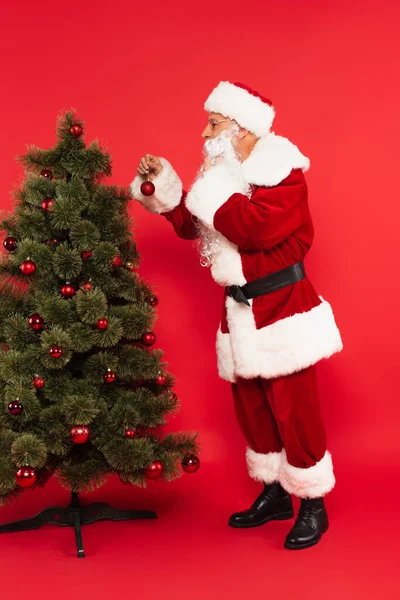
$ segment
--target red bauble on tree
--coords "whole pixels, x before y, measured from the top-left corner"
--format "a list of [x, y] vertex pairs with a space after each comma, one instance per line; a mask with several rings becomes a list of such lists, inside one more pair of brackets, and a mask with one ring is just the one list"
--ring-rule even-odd
[[108, 327], [108, 320], [105, 318], [100, 318], [102, 319], [98, 319], [96, 323], [96, 328], [100, 330], [106, 330]]
[[181, 463], [182, 467], [183, 470], [187, 473], [195, 473], [200, 467], [200, 460], [197, 456], [192, 454], [188, 454], [183, 458]]
[[67, 283], [61, 288], [61, 293], [63, 297], [67, 297], [68, 298], [73, 296], [76, 292], [75, 288], [71, 285], [71, 284]]
[[143, 182], [140, 188], [142, 194], [147, 197], [153, 195], [155, 191], [155, 187], [153, 183], [150, 181], [147, 181]]
[[112, 266], [116, 268], [121, 267], [122, 263], [122, 259], [121, 256], [117, 255], [112, 260]]
[[51, 208], [53, 204], [53, 199], [51, 198], [45, 198], [42, 203], [42, 209], [46, 212], [48, 212]]
[[61, 357], [63, 353], [63, 351], [61, 347], [54, 345], [49, 350], [49, 354], [51, 357], [56, 359]]
[[88, 260], [92, 255], [92, 251], [90, 250], [86, 251], [83, 251], [81, 254], [81, 258], [84, 260]]
[[49, 179], [53, 179], [53, 175], [50, 169], [43, 169], [40, 174], [43, 177]]
[[9, 236], [4, 239], [3, 244], [4, 248], [9, 252], [10, 252], [14, 251], [17, 247], [17, 242], [16, 238], [12, 237], [13, 236]]
[[142, 425], [138, 425], [136, 428], [136, 436], [140, 438], [142, 438], [146, 437], [148, 433], [148, 429], [147, 427]]
[[80, 137], [83, 133], [83, 126], [79, 123], [74, 123], [70, 128], [70, 132], [73, 137]]
[[125, 263], [125, 267], [132, 272], [134, 272], [135, 268], [135, 266], [133, 262], [129, 261], [128, 261]]
[[90, 434], [90, 431], [88, 426], [84, 425], [76, 425], [71, 429], [70, 433], [72, 442], [75, 444], [83, 444], [87, 442], [89, 438]]
[[157, 297], [155, 296], [151, 296], [150, 298], [149, 296], [148, 302], [150, 305], [154, 307], [158, 305], [159, 302]]
[[36, 265], [32, 260], [28, 259], [27, 260], [23, 262], [20, 266], [20, 270], [22, 274], [27, 275], [31, 275], [35, 273], [36, 269]]
[[91, 291], [93, 288], [93, 286], [91, 282], [90, 281], [86, 281], [81, 284], [81, 289], [83, 289], [85, 291]]
[[36, 314], [33, 314], [29, 317], [28, 322], [29, 326], [35, 331], [40, 331], [44, 329], [45, 325], [43, 318], [38, 314], [34, 313]]
[[136, 390], [137, 389], [143, 386], [144, 382], [142, 379], [138, 379], [133, 383], [132, 384], [132, 389]]
[[106, 373], [105, 373], [103, 377], [105, 382], [110, 383], [111, 383], [115, 382], [116, 378], [116, 376], [114, 372], [110, 369], [108, 369]]
[[176, 394], [176, 393], [171, 391], [170, 394], [170, 399], [174, 401], [177, 401], [178, 399], [177, 395]]
[[42, 389], [45, 385], [45, 381], [42, 377], [38, 376], [35, 376], [32, 380], [32, 382], [33, 386], [37, 389]]
[[53, 238], [54, 239], [48, 239], [46, 240], [46, 244], [49, 246], [54, 246], [58, 245], [59, 241], [57, 239]]
[[27, 465], [27, 466], [22, 467], [17, 471], [16, 476], [16, 481], [19, 486], [23, 488], [28, 488], [34, 485], [36, 481], [37, 477], [36, 473], [36, 469], [32, 467]]
[[164, 470], [163, 465], [158, 459], [151, 464], [146, 467], [144, 472], [147, 479], [155, 480], [159, 478], [162, 474]]
[[165, 385], [167, 379], [165, 375], [163, 373], [159, 373], [155, 379], [155, 382], [159, 385]]
[[9, 403], [8, 407], [8, 411], [11, 415], [16, 416], [20, 415], [21, 414], [23, 410], [23, 406], [19, 400], [20, 399], [17, 399]]
[[132, 429], [126, 428], [124, 434], [125, 437], [131, 439], [133, 439], [136, 435], [136, 431]]
[[141, 338], [141, 343], [146, 346], [152, 346], [155, 342], [156, 341], [156, 337], [154, 333], [152, 332], [147, 332], [143, 334]]

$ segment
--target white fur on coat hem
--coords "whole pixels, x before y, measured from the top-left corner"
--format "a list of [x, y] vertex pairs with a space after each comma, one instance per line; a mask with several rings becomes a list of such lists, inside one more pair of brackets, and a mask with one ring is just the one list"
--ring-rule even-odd
[[257, 453], [248, 447], [246, 453], [246, 460], [250, 477], [260, 482], [267, 484], [273, 483], [278, 481], [281, 467], [282, 452], [273, 452], [266, 454]]
[[217, 333], [216, 346], [216, 351], [218, 359], [218, 372], [220, 377], [224, 380], [231, 382], [235, 382], [236, 380], [234, 373], [234, 369], [233, 356], [231, 346], [230, 338], [229, 334], [223, 334], [220, 327]]
[[[223, 378], [231, 382], [238, 376], [248, 379], [257, 377], [272, 378], [290, 374], [308, 367], [342, 350], [343, 344], [330, 304], [321, 297], [322, 303], [310, 310], [284, 318], [270, 325], [257, 330], [250, 299], [250, 306], [237, 302], [228, 296], [226, 300], [227, 318], [230, 333], [223, 334], [219, 328], [217, 335], [217, 348], [218, 370]], [[230, 348], [232, 355], [228, 354]]]
[[327, 451], [321, 460], [311, 467], [307, 468], [298, 468], [293, 466], [288, 463], [285, 450], [283, 449], [280, 475], [279, 480], [283, 488], [289, 493], [301, 498], [316, 498], [324, 496], [333, 489], [335, 482], [331, 454]]
[[182, 197], [182, 182], [169, 162], [165, 158], [160, 158], [163, 168], [160, 174], [152, 180], [156, 188], [154, 195], [147, 197], [142, 194], [140, 190], [141, 184], [146, 180], [146, 176], [137, 175], [130, 185], [130, 189], [133, 196], [139, 202], [150, 212], [158, 214], [169, 212], [179, 205]]

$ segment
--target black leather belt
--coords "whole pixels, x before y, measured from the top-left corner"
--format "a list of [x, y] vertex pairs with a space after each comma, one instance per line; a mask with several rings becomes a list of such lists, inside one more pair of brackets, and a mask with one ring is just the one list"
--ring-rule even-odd
[[238, 302], [242, 302], [250, 306], [248, 299], [268, 294], [293, 284], [305, 278], [306, 276], [303, 261], [271, 274], [265, 277], [249, 282], [242, 286], [232, 285], [227, 287], [228, 295]]

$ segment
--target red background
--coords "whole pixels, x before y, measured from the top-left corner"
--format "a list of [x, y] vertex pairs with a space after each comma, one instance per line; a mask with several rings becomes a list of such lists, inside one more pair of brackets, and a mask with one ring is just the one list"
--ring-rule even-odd
[[[22, 174], [14, 158], [30, 141], [46, 148], [54, 143], [55, 118], [62, 108], [76, 107], [87, 124], [87, 140], [97, 137], [109, 147], [114, 163], [112, 182], [129, 184], [142, 153], [149, 152], [167, 157], [188, 186], [201, 161], [201, 132], [205, 124], [204, 100], [219, 80], [243, 81], [273, 99], [277, 112], [274, 131], [293, 140], [312, 161], [308, 179], [316, 236], [306, 267], [316, 289], [332, 304], [343, 335], [345, 352], [319, 365], [321, 399], [339, 484], [327, 500], [333, 527], [318, 547], [302, 553], [290, 553], [281, 547], [290, 523], [279, 523], [246, 532], [226, 528], [228, 513], [246, 507], [260, 488], [247, 477], [244, 459], [245, 445], [233, 415], [229, 384], [218, 379], [214, 347], [222, 294], [200, 262], [191, 243], [176, 238], [170, 224], [133, 203], [131, 210], [136, 222], [136, 237], [142, 256], [140, 274], [151, 283], [160, 300], [156, 335], [176, 381], [183, 407], [170, 428], [200, 431], [203, 451], [201, 471], [171, 484], [153, 484], [145, 492], [123, 486], [114, 480], [91, 497], [126, 507], [140, 504], [158, 509], [159, 521], [122, 524], [100, 523], [84, 530], [88, 559], [77, 562], [73, 557], [73, 531], [52, 528], [0, 537], [1, 586], [10, 586], [17, 599], [28, 589], [40, 591], [42, 598], [63, 597], [103, 598], [132, 594], [145, 598], [250, 598], [280, 590], [280, 598], [398, 598], [395, 504], [399, 486], [400, 448], [398, 430], [400, 412], [397, 388], [399, 321], [397, 264], [399, 207], [397, 186], [399, 121], [398, 39], [400, 8], [396, 1], [292, 0], [233, 2], [112, 2], [29, 3], [23, 0], [3, 8], [0, 28], [2, 133], [0, 141], [0, 172], [1, 208], [10, 208], [9, 191]], [[49, 505], [67, 503], [67, 494], [53, 481], [45, 489], [23, 496], [16, 506], [0, 510], [1, 521], [28, 516]]]

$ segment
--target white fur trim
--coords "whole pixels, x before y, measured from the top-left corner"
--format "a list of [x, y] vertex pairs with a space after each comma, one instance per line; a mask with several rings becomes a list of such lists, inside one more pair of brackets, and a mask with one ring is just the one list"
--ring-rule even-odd
[[252, 95], [248, 91], [233, 84], [228, 81], [221, 81], [211, 93], [205, 103], [205, 111], [219, 113], [230, 118], [236, 120], [239, 125], [255, 134], [259, 137], [266, 135], [270, 130], [275, 114], [274, 108], [257, 97]]
[[[303, 369], [342, 350], [342, 341], [330, 304], [321, 297], [322, 303], [310, 310], [287, 317], [260, 329], [256, 328], [252, 307], [252, 302], [250, 298], [250, 307], [242, 303], [238, 303], [231, 297], [226, 297], [227, 319], [230, 333], [225, 335], [230, 337], [230, 346], [224, 338], [224, 352], [217, 356], [219, 365], [218, 370], [222, 373], [229, 372], [225, 365], [233, 363], [234, 367], [234, 375], [246, 378], [254, 378], [259, 376], [265, 378], [271, 378], [289, 374]], [[227, 356], [227, 349], [232, 348], [232, 358]]]
[[152, 180], [156, 189], [153, 196], [146, 197], [141, 193], [140, 188], [141, 184], [146, 180], [146, 176], [137, 175], [130, 185], [131, 192], [134, 198], [142, 204], [150, 212], [159, 214], [170, 211], [180, 204], [182, 196], [182, 182], [169, 162], [165, 158], [160, 158], [163, 168], [160, 174]]
[[277, 185], [287, 178], [293, 169], [301, 169], [304, 171], [308, 170], [310, 163], [309, 159], [301, 153], [299, 149], [291, 142], [286, 138], [270, 133], [258, 141], [250, 155], [242, 164], [244, 180], [251, 184], [262, 186], [271, 187]]
[[228, 168], [225, 164], [220, 164], [208, 170], [195, 181], [188, 194], [186, 200], [186, 205], [190, 212], [197, 217], [206, 225], [211, 229], [215, 231], [213, 224], [214, 213], [235, 193], [242, 193], [247, 190], [247, 185], [240, 179], [241, 171], [241, 164], [238, 162], [239, 168], [235, 170]]
[[335, 482], [331, 454], [327, 451], [321, 460], [311, 467], [307, 468], [298, 468], [293, 466], [288, 463], [285, 450], [282, 450], [282, 462], [280, 476], [280, 482], [283, 488], [289, 493], [301, 498], [316, 498], [324, 496], [333, 489]]
[[235, 382], [236, 380], [234, 373], [234, 367], [232, 350], [231, 348], [230, 335], [226, 333], [222, 333], [220, 326], [217, 333], [216, 345], [216, 349], [218, 360], [218, 372], [220, 377], [225, 380], [231, 382]]
[[222, 286], [233, 285], [244, 285], [247, 283], [243, 273], [241, 258], [236, 245], [229, 241], [223, 236], [219, 232], [215, 232], [216, 234], [217, 245], [212, 259], [211, 268], [211, 274], [215, 282]]
[[282, 452], [273, 452], [265, 454], [257, 453], [248, 447], [246, 453], [246, 460], [250, 477], [266, 484], [270, 484], [279, 481], [282, 457]]

